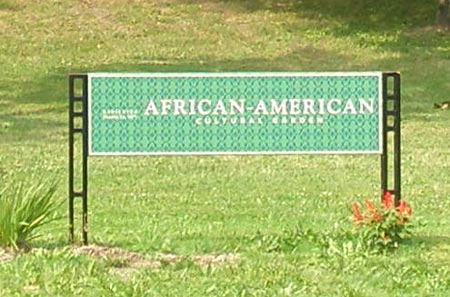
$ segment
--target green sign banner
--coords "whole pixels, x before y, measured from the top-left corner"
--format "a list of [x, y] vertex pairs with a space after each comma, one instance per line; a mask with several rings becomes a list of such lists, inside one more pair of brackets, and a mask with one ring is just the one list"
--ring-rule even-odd
[[88, 73], [89, 155], [184, 155], [233, 154], [382, 154], [382, 72], [307, 73], [265, 73]]

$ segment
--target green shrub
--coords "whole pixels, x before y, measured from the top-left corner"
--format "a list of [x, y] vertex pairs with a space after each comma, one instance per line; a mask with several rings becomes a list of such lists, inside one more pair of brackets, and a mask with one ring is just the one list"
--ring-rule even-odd
[[361, 212], [359, 203], [352, 203], [352, 212], [353, 220], [357, 229], [357, 233], [362, 241], [369, 247], [381, 249], [396, 247], [406, 237], [410, 235], [410, 218], [412, 214], [412, 210], [405, 200], [401, 200], [398, 206], [395, 205], [394, 197], [390, 192], [386, 192], [382, 200], [381, 205], [377, 205], [370, 200], [365, 201], [366, 208], [364, 212]]
[[55, 182], [43, 182], [36, 185], [26, 186], [22, 183], [12, 183], [5, 186], [0, 191], [0, 246], [4, 248], [16, 250], [16, 251], [21, 249], [26, 250], [30, 248], [29, 241], [39, 236], [37, 229], [55, 219], [55, 211], [59, 204], [53, 198], [57, 187]]

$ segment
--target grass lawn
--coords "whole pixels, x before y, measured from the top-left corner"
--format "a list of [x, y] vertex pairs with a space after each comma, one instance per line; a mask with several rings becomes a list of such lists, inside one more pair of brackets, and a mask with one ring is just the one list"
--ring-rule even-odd
[[[433, 103], [450, 100], [450, 32], [441, 32], [434, 27], [435, 1], [269, 0], [204, 0], [120, 1], [116, 0], [76, 1], [0, 0], [0, 185], [12, 180], [33, 182], [42, 176], [59, 180], [58, 200], [67, 200], [67, 149], [68, 145], [67, 78], [68, 73], [105, 71], [118, 72], [217, 71], [322, 71], [394, 70], [402, 72], [402, 135], [403, 197], [413, 206], [413, 236], [397, 249], [384, 253], [371, 253], [358, 249], [353, 242], [339, 236], [342, 231], [351, 229], [351, 202], [379, 198], [379, 156], [256, 156], [101, 158], [89, 158], [89, 241], [97, 246], [97, 257], [87, 255], [82, 248], [67, 246], [66, 203], [58, 210], [61, 218], [42, 230], [42, 236], [32, 242], [33, 250], [12, 258], [0, 251], [0, 296], [390, 296], [447, 296], [450, 291], [450, 110], [433, 109]], [[101, 251], [102, 246], [114, 247], [117, 254], [128, 250], [127, 256], [111, 257]]]

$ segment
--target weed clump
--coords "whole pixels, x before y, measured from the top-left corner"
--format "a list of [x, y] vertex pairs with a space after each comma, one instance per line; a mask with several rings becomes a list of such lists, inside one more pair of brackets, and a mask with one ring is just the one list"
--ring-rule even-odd
[[55, 182], [42, 182], [28, 187], [23, 183], [10, 183], [4, 186], [0, 191], [0, 247], [14, 251], [23, 250], [27, 251], [31, 248], [29, 242], [33, 239], [39, 236], [38, 229], [43, 226], [56, 219], [55, 215], [55, 211], [59, 204], [53, 197], [56, 191], [57, 187]]

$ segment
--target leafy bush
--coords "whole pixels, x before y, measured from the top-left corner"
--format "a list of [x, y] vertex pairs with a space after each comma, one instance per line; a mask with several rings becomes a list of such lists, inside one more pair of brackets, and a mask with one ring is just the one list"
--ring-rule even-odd
[[410, 233], [409, 229], [410, 225], [410, 217], [412, 214], [412, 210], [408, 205], [405, 200], [400, 201], [398, 206], [395, 205], [394, 199], [390, 192], [386, 192], [383, 198], [380, 207], [368, 199], [365, 202], [366, 209], [361, 212], [361, 206], [356, 202], [352, 204], [352, 208], [353, 222], [357, 228], [357, 232], [361, 239], [368, 247], [381, 248], [397, 247], [400, 241], [406, 237]]
[[54, 214], [56, 209], [60, 205], [53, 199], [56, 189], [56, 183], [43, 182], [27, 187], [22, 183], [15, 184], [11, 183], [0, 190], [0, 246], [4, 248], [11, 248], [15, 250], [23, 249], [26, 250], [30, 248], [29, 241], [39, 236], [37, 229], [50, 222], [56, 218]]

